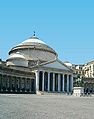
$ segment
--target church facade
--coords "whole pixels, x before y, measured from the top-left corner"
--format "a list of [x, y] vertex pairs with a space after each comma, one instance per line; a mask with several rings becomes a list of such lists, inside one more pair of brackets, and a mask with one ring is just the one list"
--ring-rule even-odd
[[49, 93], [71, 93], [73, 90], [73, 70], [65, 65], [63, 62], [58, 59], [58, 55], [55, 51], [55, 50], [50, 47], [42, 41], [35, 36], [35, 34], [30, 38], [28, 39], [14, 47], [9, 51], [9, 58], [5, 61], [0, 61], [0, 92], [17, 93], [34, 93], [38, 94], [46, 92]]

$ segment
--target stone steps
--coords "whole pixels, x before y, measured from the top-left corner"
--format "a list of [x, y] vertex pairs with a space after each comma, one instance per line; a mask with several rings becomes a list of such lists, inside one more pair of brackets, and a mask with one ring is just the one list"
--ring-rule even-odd
[[40, 91], [36, 94], [41, 95], [71, 95], [71, 93], [67, 94], [69, 93], [59, 92], [61, 93], [57, 92], [44, 92]]

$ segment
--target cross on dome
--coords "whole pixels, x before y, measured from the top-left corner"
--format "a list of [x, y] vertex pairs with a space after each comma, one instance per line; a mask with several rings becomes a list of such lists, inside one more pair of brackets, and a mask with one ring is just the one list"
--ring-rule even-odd
[[32, 36], [35, 36], [35, 32], [34, 30], [34, 35]]

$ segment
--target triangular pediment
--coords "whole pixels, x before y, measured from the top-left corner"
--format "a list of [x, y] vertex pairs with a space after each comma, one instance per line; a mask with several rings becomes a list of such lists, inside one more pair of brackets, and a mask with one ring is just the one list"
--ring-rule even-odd
[[62, 64], [64, 63], [59, 60], [55, 60], [57, 61], [50, 62], [46, 64], [43, 65], [43, 67], [51, 68], [63, 70], [67, 70], [70, 71], [72, 69], [70, 69], [64, 64]]

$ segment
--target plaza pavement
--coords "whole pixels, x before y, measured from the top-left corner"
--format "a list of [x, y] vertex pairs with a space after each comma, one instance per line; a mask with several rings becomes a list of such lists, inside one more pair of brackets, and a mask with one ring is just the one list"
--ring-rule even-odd
[[31, 94], [0, 94], [0, 119], [94, 119], [94, 96], [84, 97], [78, 97], [62, 95], [40, 95], [42, 96]]

